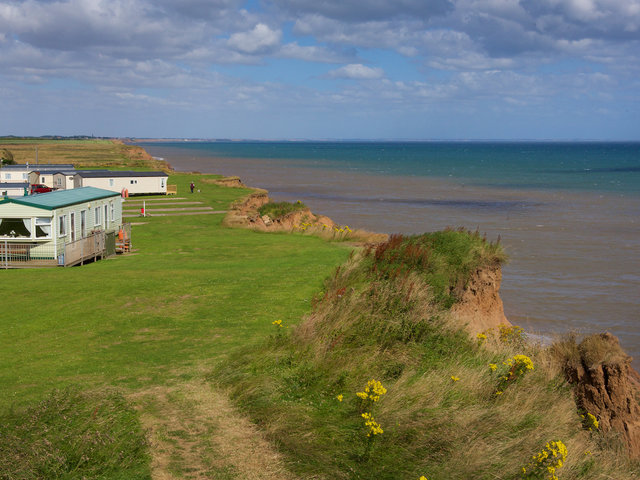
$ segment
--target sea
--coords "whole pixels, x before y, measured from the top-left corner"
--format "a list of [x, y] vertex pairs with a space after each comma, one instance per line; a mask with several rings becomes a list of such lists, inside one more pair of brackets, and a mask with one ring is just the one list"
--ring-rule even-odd
[[489, 240], [500, 240], [510, 258], [504, 269], [501, 293], [508, 320], [547, 340], [572, 331], [580, 335], [609, 331], [618, 337], [626, 351], [634, 357], [634, 367], [640, 367], [640, 142], [430, 142], [286, 141], [278, 142], [222, 141], [156, 141], [139, 143], [153, 156], [165, 159], [177, 170], [239, 176], [245, 184], [266, 189], [273, 200], [302, 201], [315, 213], [325, 214], [340, 224], [377, 232], [413, 234], [453, 227], [464, 227], [486, 233]]

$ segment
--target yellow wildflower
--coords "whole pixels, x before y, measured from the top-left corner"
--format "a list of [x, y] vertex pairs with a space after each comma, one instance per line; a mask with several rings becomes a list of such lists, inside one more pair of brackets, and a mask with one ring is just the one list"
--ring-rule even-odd
[[491, 363], [490, 362], [489, 367], [492, 371], [495, 371], [497, 368], [497, 364]]
[[379, 381], [373, 379], [368, 381], [367, 385], [364, 390], [364, 392], [358, 392], [356, 395], [364, 400], [368, 399], [374, 402], [378, 401], [382, 395], [386, 394], [387, 390]]
[[272, 322], [272, 325], [282, 328], [283, 327], [282, 322], [282, 320], [276, 320]]
[[336, 399], [340, 402], [344, 401], [343, 400], [343, 394], [340, 394], [336, 396]]
[[365, 419], [365, 426], [369, 428], [367, 436], [369, 437], [384, 433], [379, 423], [377, 423], [371, 413], [365, 412], [360, 415]]
[[456, 382], [460, 380], [460, 378], [456, 376], [451, 376], [451, 380], [454, 382]]

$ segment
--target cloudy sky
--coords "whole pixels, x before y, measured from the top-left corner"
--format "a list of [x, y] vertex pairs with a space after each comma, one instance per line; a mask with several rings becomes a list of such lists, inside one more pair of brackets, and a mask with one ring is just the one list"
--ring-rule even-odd
[[527, 139], [585, 139], [640, 140], [640, 0], [14, 0], [0, 0], [0, 135], [75, 135], [212, 138]]

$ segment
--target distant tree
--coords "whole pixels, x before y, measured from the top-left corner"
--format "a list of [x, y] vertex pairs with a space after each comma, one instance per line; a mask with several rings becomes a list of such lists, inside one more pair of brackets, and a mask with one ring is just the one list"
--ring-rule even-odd
[[0, 164], [7, 165], [12, 165], [16, 163], [14, 159], [13, 154], [7, 149], [3, 149], [0, 153]]

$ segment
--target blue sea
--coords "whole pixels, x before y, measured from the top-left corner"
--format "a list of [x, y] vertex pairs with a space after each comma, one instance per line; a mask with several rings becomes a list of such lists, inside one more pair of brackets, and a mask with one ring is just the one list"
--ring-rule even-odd
[[302, 200], [314, 210], [348, 226], [390, 233], [414, 233], [461, 226], [486, 232], [490, 238], [500, 237], [511, 259], [504, 269], [501, 293], [509, 320], [547, 337], [570, 331], [585, 333], [609, 331], [619, 336], [626, 350], [635, 357], [634, 366], [640, 366], [640, 143], [571, 142], [252, 142], [236, 141], [200, 142], [191, 141], [163, 142], [139, 143], [152, 155], [166, 159], [176, 170], [238, 175], [246, 184], [267, 189], [275, 200]]

